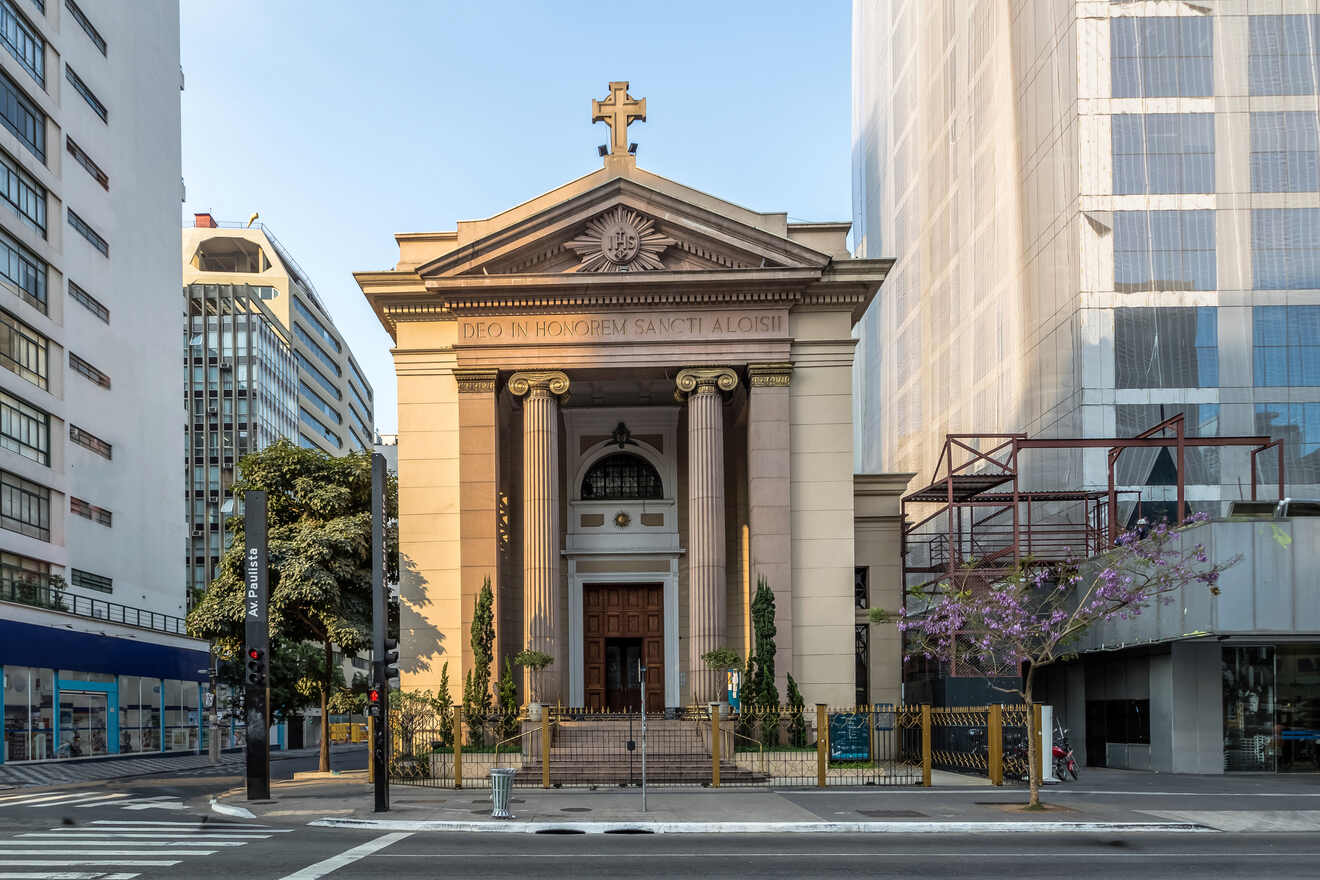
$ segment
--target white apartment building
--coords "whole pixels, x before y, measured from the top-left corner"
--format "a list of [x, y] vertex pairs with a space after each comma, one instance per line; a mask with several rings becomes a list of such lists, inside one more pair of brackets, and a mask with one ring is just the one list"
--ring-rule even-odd
[[183, 477], [184, 412], [180, 404], [178, 213], [181, 196], [179, 7], [176, 0], [0, 0], [0, 436], [0, 658], [5, 738], [0, 760], [15, 761], [194, 746], [198, 743], [198, 668], [206, 665], [205, 645], [182, 636], [185, 611]]

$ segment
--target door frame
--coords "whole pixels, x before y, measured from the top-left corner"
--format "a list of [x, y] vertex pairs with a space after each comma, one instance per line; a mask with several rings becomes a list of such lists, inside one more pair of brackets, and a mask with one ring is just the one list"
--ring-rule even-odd
[[677, 556], [668, 558], [668, 571], [628, 572], [599, 572], [581, 573], [577, 571], [577, 558], [568, 558], [569, 589], [568, 690], [570, 707], [583, 707], [585, 703], [584, 638], [583, 589], [586, 584], [603, 586], [622, 585], [662, 584], [663, 590], [664, 633], [663, 637], [665, 665], [664, 698], [665, 708], [676, 708], [681, 706], [678, 640], [678, 585]]
[[53, 757], [59, 754], [60, 740], [60, 697], [63, 692], [101, 693], [105, 695], [107, 703], [107, 754], [119, 754], [119, 709], [118, 676], [111, 682], [95, 682], [55, 678], [52, 695]]

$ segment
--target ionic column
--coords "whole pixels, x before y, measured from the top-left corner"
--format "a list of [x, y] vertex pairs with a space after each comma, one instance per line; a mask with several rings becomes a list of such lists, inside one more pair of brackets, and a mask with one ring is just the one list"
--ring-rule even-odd
[[733, 391], [739, 380], [731, 369], [721, 367], [683, 369], [675, 380], [679, 393], [687, 395], [688, 414], [689, 506], [688, 529], [689, 589], [689, 677], [692, 700], [698, 704], [723, 699], [725, 694], [723, 672], [708, 669], [701, 658], [708, 652], [726, 646], [726, 561], [725, 544], [722, 392]]
[[529, 682], [529, 699], [552, 703], [561, 697], [560, 673], [568, 664], [560, 635], [559, 608], [559, 564], [558, 398], [569, 390], [569, 378], [561, 371], [531, 371], [515, 373], [506, 385], [513, 395], [523, 397], [523, 588], [525, 645], [554, 657], [553, 664]]

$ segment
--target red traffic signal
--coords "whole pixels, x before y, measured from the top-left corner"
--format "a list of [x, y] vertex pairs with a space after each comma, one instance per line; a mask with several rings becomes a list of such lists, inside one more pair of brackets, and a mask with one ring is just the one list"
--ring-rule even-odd
[[369, 701], [374, 702], [379, 702], [381, 697], [379, 689], [371, 689], [368, 694]]
[[248, 655], [251, 660], [259, 660], [261, 656], [261, 651], [255, 648], [250, 648], [248, 651]]

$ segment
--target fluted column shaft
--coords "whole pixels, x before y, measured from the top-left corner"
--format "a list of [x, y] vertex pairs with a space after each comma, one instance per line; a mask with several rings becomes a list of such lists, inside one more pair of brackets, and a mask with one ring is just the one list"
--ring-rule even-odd
[[562, 373], [516, 373], [509, 381], [509, 390], [517, 396], [525, 395], [523, 407], [523, 587], [525, 644], [533, 650], [548, 654], [555, 662], [528, 682], [529, 699], [553, 703], [561, 698], [560, 671], [569, 664], [562, 652], [563, 642], [559, 617], [559, 561], [558, 396], [567, 390], [569, 379]]
[[681, 370], [678, 379], [679, 391], [688, 393], [689, 514], [688, 518], [689, 600], [689, 676], [693, 701], [700, 703], [725, 699], [724, 671], [708, 669], [702, 658], [706, 653], [726, 646], [726, 619], [727, 609], [724, 505], [725, 501], [722, 390], [732, 390], [738, 380], [733, 371], [721, 368]]

